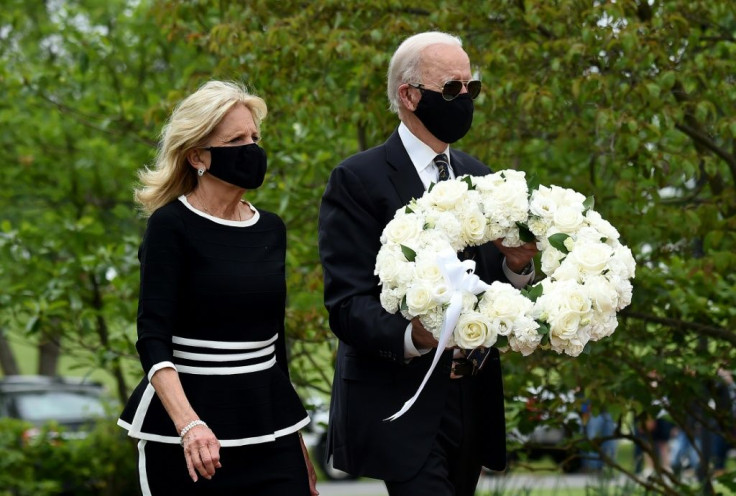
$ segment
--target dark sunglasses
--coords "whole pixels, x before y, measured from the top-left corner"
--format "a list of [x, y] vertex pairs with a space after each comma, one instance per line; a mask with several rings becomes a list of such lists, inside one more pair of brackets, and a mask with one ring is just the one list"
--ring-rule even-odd
[[[431, 86], [441, 89], [441, 94], [444, 100], [451, 101], [457, 97], [462, 91], [463, 87], [467, 87], [467, 91], [471, 99], [476, 99], [481, 90], [481, 80], [469, 80], [465, 81], [461, 80], [448, 80], [442, 85], [434, 83], [430, 83]], [[425, 89], [425, 84], [418, 84], [406, 83], [410, 86], [420, 89]]]

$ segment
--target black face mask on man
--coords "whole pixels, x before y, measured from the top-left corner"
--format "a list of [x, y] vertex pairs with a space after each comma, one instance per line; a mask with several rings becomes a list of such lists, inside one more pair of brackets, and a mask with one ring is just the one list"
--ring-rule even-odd
[[247, 145], [224, 147], [209, 147], [204, 149], [211, 151], [211, 163], [208, 172], [219, 179], [234, 185], [251, 191], [261, 186], [264, 180], [267, 169], [267, 158], [265, 150], [253, 143]]
[[453, 143], [462, 138], [469, 130], [472, 124], [474, 108], [473, 100], [468, 93], [462, 93], [450, 101], [446, 101], [441, 93], [420, 88], [422, 96], [414, 112], [417, 117], [434, 136], [445, 143]]

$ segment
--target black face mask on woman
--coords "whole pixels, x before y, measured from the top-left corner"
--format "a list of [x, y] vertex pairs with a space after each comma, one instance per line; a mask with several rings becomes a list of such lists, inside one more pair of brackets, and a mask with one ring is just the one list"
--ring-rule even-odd
[[474, 108], [473, 100], [468, 93], [462, 93], [450, 101], [446, 101], [441, 93], [421, 88], [422, 96], [414, 112], [417, 117], [434, 136], [445, 143], [453, 143], [462, 138], [469, 130], [472, 124]]
[[226, 182], [245, 189], [252, 190], [261, 186], [264, 180], [267, 168], [267, 158], [265, 150], [253, 143], [247, 145], [224, 147], [208, 147], [203, 149], [211, 151], [211, 163], [208, 172], [214, 176]]

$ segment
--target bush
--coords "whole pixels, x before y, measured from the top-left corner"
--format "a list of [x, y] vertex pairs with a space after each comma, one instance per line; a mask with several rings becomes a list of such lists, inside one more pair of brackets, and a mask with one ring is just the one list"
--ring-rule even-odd
[[81, 440], [65, 436], [64, 430], [53, 424], [45, 425], [37, 435], [29, 436], [32, 425], [26, 422], [8, 418], [0, 420], [0, 490], [0, 496], [42, 496], [63, 495], [86, 496], [120, 496], [138, 493], [136, 468], [137, 456], [135, 441], [129, 438], [110, 420], [99, 421]]

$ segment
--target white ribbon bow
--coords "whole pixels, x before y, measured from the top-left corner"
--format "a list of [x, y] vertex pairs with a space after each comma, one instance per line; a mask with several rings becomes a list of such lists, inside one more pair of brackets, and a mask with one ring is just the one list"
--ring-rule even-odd
[[448, 291], [451, 295], [449, 305], [445, 312], [442, 328], [432, 363], [417, 391], [409, 400], [405, 402], [400, 410], [385, 420], [396, 420], [409, 410], [417, 399], [435, 368], [442, 353], [445, 349], [458, 321], [462, 308], [463, 293], [468, 292], [476, 295], [487, 290], [491, 287], [485, 283], [474, 273], [475, 267], [475, 262], [471, 260], [460, 261], [456, 253], [449, 249], [445, 249], [437, 254], [437, 264], [448, 285]]

